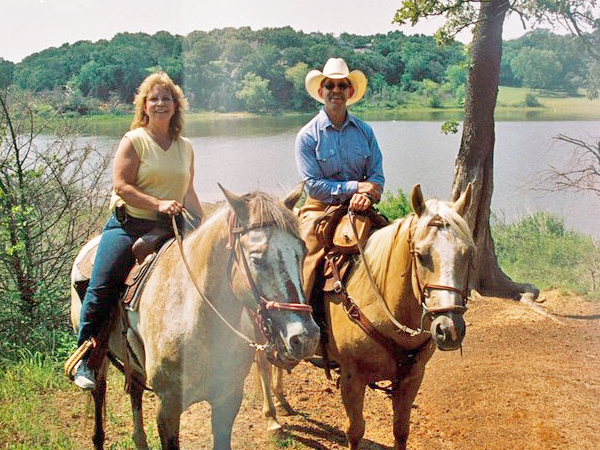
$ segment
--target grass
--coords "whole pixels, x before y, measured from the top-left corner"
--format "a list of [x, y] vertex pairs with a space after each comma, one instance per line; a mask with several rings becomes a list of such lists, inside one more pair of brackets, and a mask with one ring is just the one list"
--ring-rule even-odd
[[52, 400], [55, 393], [67, 387], [68, 382], [64, 376], [60, 377], [57, 373], [59, 369], [56, 363], [42, 353], [24, 355], [21, 361], [14, 363], [4, 362], [0, 367], [0, 421], [3, 425], [0, 429], [0, 441], [6, 449], [23, 449], [32, 450], [63, 449], [67, 450], [78, 448], [66, 432], [59, 418], [56, 403]]
[[[529, 120], [600, 120], [600, 99], [590, 100], [584, 95], [573, 97], [568, 97], [562, 93], [552, 92], [538, 92], [523, 88], [500, 87], [497, 101], [496, 116], [501, 119], [522, 118]], [[541, 106], [537, 107], [529, 107], [525, 106], [527, 94], [533, 94], [534, 94]]]
[[[78, 450], [91, 447], [91, 436], [93, 429], [93, 403], [89, 395], [78, 392], [74, 396], [73, 391], [80, 391], [62, 374], [62, 365], [53, 358], [41, 353], [30, 353], [22, 351], [21, 359], [17, 361], [4, 360], [0, 365], [0, 448], [8, 450]], [[131, 417], [129, 397], [122, 392], [123, 379], [121, 374], [111, 369], [109, 373], [105, 431], [110, 430], [112, 444], [105, 446], [110, 450], [134, 450], [135, 446], [131, 437]], [[153, 423], [147, 420], [146, 427], [149, 443], [152, 449], [160, 449], [158, 434]], [[73, 403], [73, 398], [79, 399]]]

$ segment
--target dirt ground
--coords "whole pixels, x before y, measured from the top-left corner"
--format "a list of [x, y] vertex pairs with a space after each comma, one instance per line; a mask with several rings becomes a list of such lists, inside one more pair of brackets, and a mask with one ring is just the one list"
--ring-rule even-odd
[[[427, 367], [426, 375], [413, 408], [409, 446], [410, 450], [526, 450], [531, 449], [592, 450], [600, 447], [600, 304], [550, 291], [541, 294], [544, 310], [552, 314], [552, 318], [537, 313], [523, 304], [500, 299], [479, 297], [472, 300], [466, 315], [468, 328], [462, 352], [436, 352]], [[266, 434], [264, 421], [261, 415], [261, 401], [253, 374], [247, 378], [245, 398], [233, 431], [233, 448], [239, 450], [286, 449], [346, 449], [344, 431], [345, 415], [336, 384], [328, 381], [322, 371], [302, 362], [286, 379], [287, 398], [299, 414], [279, 419], [287, 434], [276, 440]], [[365, 411], [367, 429], [362, 449], [367, 450], [387, 450], [393, 448], [391, 402], [382, 392], [368, 390]], [[209, 423], [210, 407], [199, 403], [182, 415], [182, 449], [212, 449]], [[90, 448], [91, 416], [70, 409], [70, 424], [84, 448]], [[116, 420], [106, 426], [108, 439], [106, 447], [130, 433], [131, 422], [127, 419]], [[154, 428], [153, 401], [151, 393], [146, 400], [147, 425]], [[118, 386], [109, 395], [109, 400], [123, 397]]]

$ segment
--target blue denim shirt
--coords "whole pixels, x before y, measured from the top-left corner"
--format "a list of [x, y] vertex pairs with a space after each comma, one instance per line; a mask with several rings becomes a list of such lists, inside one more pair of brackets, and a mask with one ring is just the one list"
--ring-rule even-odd
[[301, 129], [296, 138], [295, 153], [299, 174], [306, 183], [305, 188], [311, 197], [326, 203], [333, 204], [343, 203], [358, 191], [358, 181], [367, 181], [378, 184], [383, 189], [385, 179], [383, 173], [381, 152], [371, 127], [361, 120], [349, 114], [340, 131], [334, 127], [326, 112], [322, 109], [314, 118]]

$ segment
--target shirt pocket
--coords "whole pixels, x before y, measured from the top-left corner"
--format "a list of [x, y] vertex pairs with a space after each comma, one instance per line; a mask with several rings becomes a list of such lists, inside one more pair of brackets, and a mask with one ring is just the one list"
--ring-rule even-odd
[[366, 145], [355, 146], [355, 155], [363, 161], [368, 159], [371, 155], [371, 148]]
[[330, 178], [335, 175], [341, 173], [341, 161], [339, 156], [333, 147], [318, 147], [316, 150], [316, 158], [318, 163], [325, 178]]

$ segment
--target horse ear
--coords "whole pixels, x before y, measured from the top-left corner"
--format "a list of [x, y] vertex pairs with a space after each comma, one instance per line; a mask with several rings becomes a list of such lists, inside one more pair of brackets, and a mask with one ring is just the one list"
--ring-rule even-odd
[[472, 196], [473, 185], [472, 183], [468, 183], [466, 188], [460, 197], [454, 204], [453, 208], [456, 212], [462, 216], [464, 216], [470, 207], [471, 205], [473, 194]]
[[246, 223], [249, 218], [248, 202], [241, 197], [234, 194], [226, 189], [218, 183], [217, 183], [219, 187], [222, 191], [225, 196], [227, 201], [234, 211], [240, 223]]
[[420, 184], [417, 184], [413, 187], [411, 201], [412, 207], [417, 216], [421, 216], [424, 212], [426, 208], [425, 201], [421, 189]]
[[287, 209], [292, 210], [302, 195], [305, 183], [306, 182], [302, 181], [286, 196], [282, 203]]

